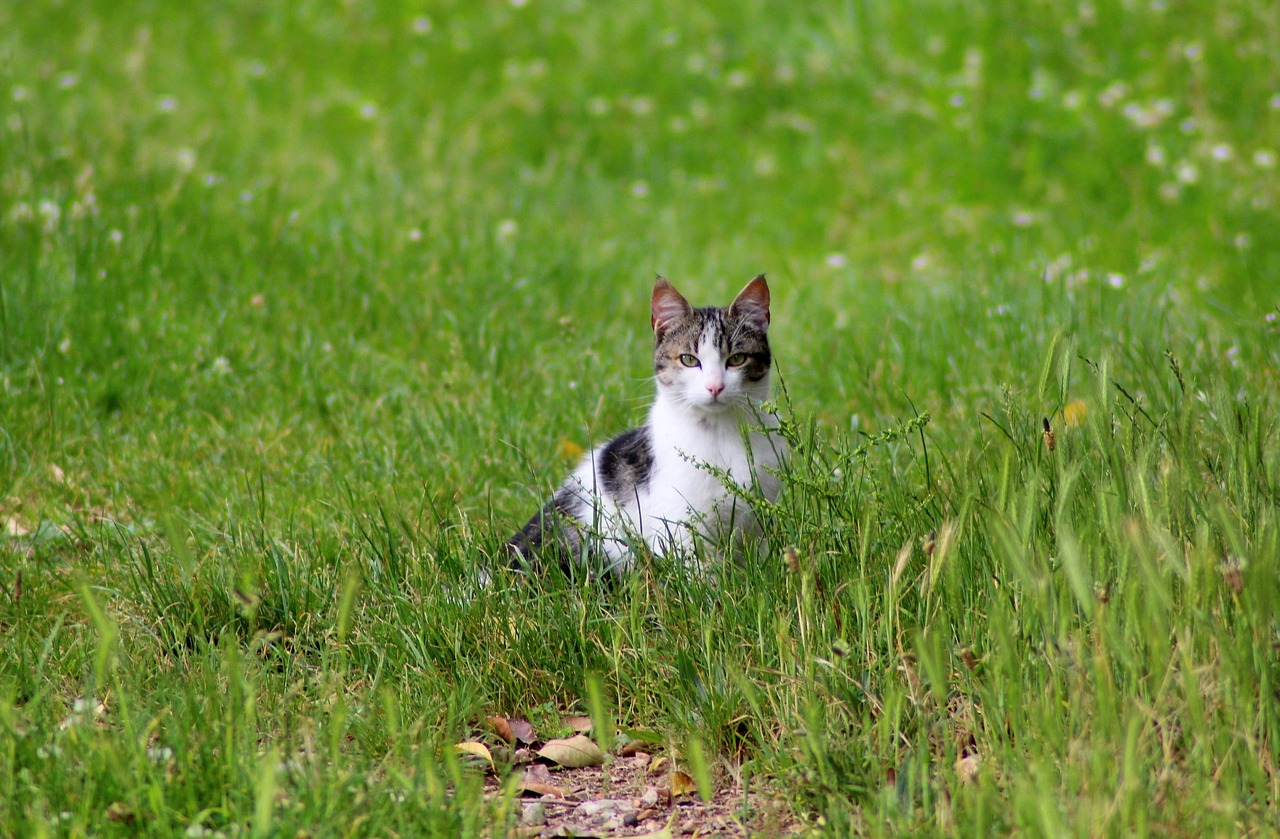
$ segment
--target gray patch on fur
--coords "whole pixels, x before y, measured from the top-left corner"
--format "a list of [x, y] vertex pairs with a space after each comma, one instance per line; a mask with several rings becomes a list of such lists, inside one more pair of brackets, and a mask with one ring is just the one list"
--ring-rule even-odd
[[598, 466], [605, 492], [610, 498], [619, 499], [629, 497], [648, 484], [654, 459], [651, 435], [647, 427], [640, 427], [623, 433], [613, 439], [602, 448]]
[[520, 570], [529, 570], [544, 561], [550, 561], [569, 571], [573, 562], [582, 549], [582, 538], [578, 523], [583, 502], [567, 489], [563, 488], [555, 494], [550, 502], [533, 516], [523, 528], [509, 539], [505, 546], [513, 569]]

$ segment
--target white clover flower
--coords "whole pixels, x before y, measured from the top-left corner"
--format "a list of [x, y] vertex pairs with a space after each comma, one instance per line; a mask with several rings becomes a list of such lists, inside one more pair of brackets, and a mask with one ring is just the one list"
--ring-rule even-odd
[[1119, 81], [1115, 81], [1102, 90], [1097, 97], [1098, 103], [1104, 107], [1109, 108], [1117, 104], [1127, 95], [1128, 91], [1127, 85], [1123, 82]]
[[847, 258], [844, 253], [834, 252], [826, 256], [825, 263], [828, 267], [835, 268], [844, 268], [847, 264]]
[[495, 231], [495, 237], [498, 242], [502, 244], [510, 243], [519, 234], [519, 223], [514, 219], [507, 218], [499, 222]]

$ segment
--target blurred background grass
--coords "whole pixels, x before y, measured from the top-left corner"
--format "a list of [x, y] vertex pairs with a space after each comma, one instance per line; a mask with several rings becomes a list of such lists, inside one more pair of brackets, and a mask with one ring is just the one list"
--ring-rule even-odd
[[[1276, 9], [1267, 3], [1087, 3], [1067, 11], [1048, 3], [631, 4], [621, 9], [572, 3], [456, 4], [24, 4], [5, 8], [3, 188], [4, 316], [0, 350], [23, 453], [36, 437], [45, 456], [88, 430], [159, 435], [155, 456], [228, 427], [268, 439], [287, 428], [293, 449], [362, 413], [455, 403], [480, 424], [463, 433], [489, 443], [441, 476], [441, 486], [493, 477], [481, 453], [507, 461], [499, 437], [526, 447], [532, 417], [604, 432], [633, 417], [646, 396], [644, 299], [651, 274], [666, 272], [698, 302], [719, 301], [760, 270], [774, 280], [781, 370], [808, 407], [834, 420], [902, 408], [901, 392], [927, 402], [1015, 378], [1059, 324], [1113, 347], [1144, 333], [1158, 343], [1211, 342], [1215, 362], [1275, 360], [1269, 353], [1280, 245], [1275, 235], [1280, 94]], [[412, 448], [432, 431], [386, 420], [370, 429]], [[34, 405], [66, 399], [96, 410], [41, 414]], [[579, 383], [593, 396], [572, 407], [559, 397]], [[257, 469], [285, 462], [232, 449]], [[455, 410], [431, 426], [468, 422]], [[421, 468], [420, 449], [396, 465]]]

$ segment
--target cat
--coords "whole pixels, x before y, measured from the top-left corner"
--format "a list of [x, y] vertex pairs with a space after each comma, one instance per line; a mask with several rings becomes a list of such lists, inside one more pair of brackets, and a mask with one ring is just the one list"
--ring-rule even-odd
[[525, 570], [552, 559], [568, 570], [585, 561], [598, 570], [622, 574], [636, 564], [636, 548], [683, 559], [706, 553], [701, 543], [740, 551], [747, 539], [759, 537], [759, 528], [747, 503], [726, 486], [726, 478], [773, 501], [778, 495], [785, 449], [772, 416], [760, 413], [759, 405], [769, 397], [772, 360], [767, 334], [770, 321], [770, 292], [763, 274], [748, 283], [728, 307], [693, 308], [668, 280], [658, 276], [652, 291], [651, 305], [656, 393], [646, 424], [620, 434], [589, 453], [537, 514], [505, 544], [514, 568]]

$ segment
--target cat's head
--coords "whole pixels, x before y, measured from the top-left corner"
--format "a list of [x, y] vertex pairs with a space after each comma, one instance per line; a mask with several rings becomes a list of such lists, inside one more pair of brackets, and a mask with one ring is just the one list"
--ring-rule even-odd
[[747, 284], [728, 307], [693, 308], [665, 278], [657, 278], [651, 298], [652, 326], [655, 336], [655, 372], [660, 392], [681, 405], [700, 412], [714, 413], [747, 405], [768, 398], [771, 357], [767, 336], [769, 321], [769, 290], [764, 276], [760, 275]]

